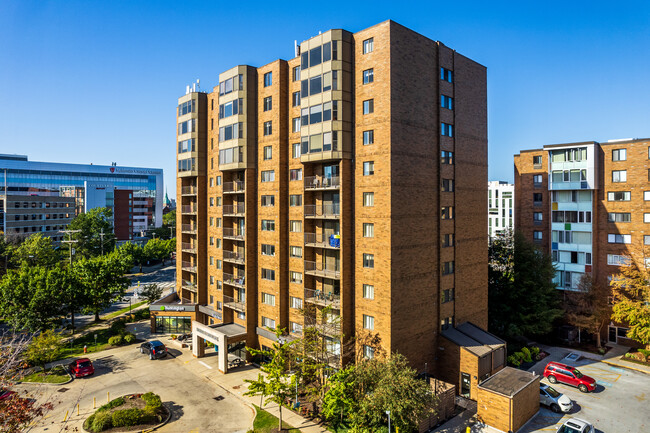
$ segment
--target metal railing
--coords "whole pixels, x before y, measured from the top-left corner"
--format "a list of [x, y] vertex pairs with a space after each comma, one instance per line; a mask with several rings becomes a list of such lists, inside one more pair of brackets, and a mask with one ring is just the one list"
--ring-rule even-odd
[[326, 177], [320, 176], [306, 176], [304, 179], [304, 190], [330, 189], [338, 189], [340, 186], [340, 178], [337, 176]]
[[189, 233], [196, 233], [196, 226], [192, 224], [182, 224], [181, 228], [182, 232]]
[[304, 205], [304, 215], [307, 217], [340, 217], [340, 204], [324, 204], [320, 205]]
[[223, 214], [224, 216], [235, 215], [241, 215], [241, 216], [245, 215], [245, 205], [242, 203], [235, 205], [224, 205], [223, 208]]
[[241, 193], [245, 192], [245, 182], [241, 181], [234, 181], [232, 182], [227, 182], [223, 183], [223, 192], [226, 193]]
[[197, 188], [194, 186], [183, 186], [181, 190], [181, 195], [196, 195], [197, 193]]
[[305, 288], [304, 291], [304, 296], [305, 302], [307, 302], [325, 307], [330, 306], [336, 309], [340, 309], [340, 295], [332, 293], [331, 291], [326, 293], [324, 291]]
[[312, 275], [331, 278], [340, 278], [340, 270], [336, 266], [319, 263], [313, 261], [309, 261], [305, 260], [304, 265], [305, 273], [308, 273]]
[[232, 228], [223, 228], [223, 237], [238, 240], [244, 240], [244, 230], [240, 230]]
[[189, 262], [183, 261], [182, 264], [182, 270], [191, 272], [196, 273], [196, 269], [197, 269], [196, 265]]
[[223, 283], [226, 284], [238, 287], [245, 288], [245, 277], [246, 276], [242, 275], [237, 276], [232, 274], [227, 273], [223, 273]]
[[223, 252], [223, 257], [224, 261], [234, 262], [237, 263], [244, 264], [245, 262], [245, 256], [243, 253], [241, 254], [237, 252], [225, 250]]
[[196, 246], [191, 243], [183, 242], [182, 241], [181, 246], [182, 251], [191, 252], [193, 253], [196, 252]]
[[193, 282], [187, 280], [183, 280], [182, 283], [182, 288], [185, 289], [189, 290], [193, 292], [197, 292], [197, 285]]
[[193, 205], [183, 205], [181, 208], [181, 212], [185, 214], [197, 213], [198, 206], [195, 204], [191, 204]]
[[328, 248], [340, 248], [340, 238], [334, 238], [334, 242], [331, 237], [336, 235], [325, 235], [321, 233], [304, 233], [304, 241], [306, 246], [314, 246]]
[[223, 302], [224, 307], [232, 309], [241, 312], [246, 312], [246, 307], [245, 300], [239, 299], [224, 295], [223, 298]]

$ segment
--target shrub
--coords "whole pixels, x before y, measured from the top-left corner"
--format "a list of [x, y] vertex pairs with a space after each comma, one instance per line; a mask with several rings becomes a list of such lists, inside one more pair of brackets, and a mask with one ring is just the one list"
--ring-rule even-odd
[[122, 405], [126, 402], [125, 401], [123, 397], [119, 397], [113, 400], [112, 400], [108, 403], [100, 407], [97, 411], [102, 411], [114, 408]]
[[507, 357], [507, 362], [514, 367], [519, 367], [521, 363], [518, 357], [517, 358], [514, 354], [512, 355]]
[[98, 433], [104, 430], [106, 430], [112, 427], [112, 420], [111, 413], [107, 411], [99, 411], [95, 413], [95, 414], [91, 429], [93, 432]]
[[130, 333], [126, 333], [124, 336], [124, 342], [127, 344], [131, 344], [135, 342], [136, 338], [134, 334]]
[[533, 359], [536, 359], [540, 352], [540, 348], [536, 346], [532, 346], [531, 348], [530, 346], [530, 352]]
[[160, 421], [160, 420], [157, 413], [158, 412], [155, 408], [148, 406], [146, 406], [142, 411], [141, 416], [140, 423], [147, 423]]
[[95, 417], [95, 414], [93, 414], [87, 418], [84, 422], [83, 424], [83, 428], [87, 430], [91, 430], [92, 429], [92, 425], [94, 421]]
[[629, 359], [634, 358], [634, 355], [633, 354], [628, 352], [629, 353], [625, 353], [624, 357]]
[[112, 421], [113, 427], [133, 426], [139, 424], [142, 417], [142, 410], [137, 408], [133, 408], [129, 409], [118, 410], [112, 413]]
[[120, 334], [124, 332], [126, 325], [126, 320], [124, 319], [117, 319], [111, 324], [110, 329], [111, 333], [114, 334]]
[[175, 334], [171, 334], [171, 338], [174, 340], [176, 340], [178, 336]]
[[526, 362], [532, 362], [531, 352], [530, 351], [527, 347], [523, 347], [521, 350], [521, 352], [523, 355], [523, 361]]
[[162, 405], [162, 403], [161, 398], [157, 395], [151, 392], [142, 395], [141, 398], [146, 403], [146, 407], [149, 407], [157, 411]]
[[650, 357], [650, 350], [642, 349], [638, 349], [638, 352], [642, 353], [644, 356], [649, 357]]
[[123, 344], [123, 338], [121, 335], [118, 335], [111, 337], [108, 339], [108, 343], [112, 346], [118, 346], [122, 344]]

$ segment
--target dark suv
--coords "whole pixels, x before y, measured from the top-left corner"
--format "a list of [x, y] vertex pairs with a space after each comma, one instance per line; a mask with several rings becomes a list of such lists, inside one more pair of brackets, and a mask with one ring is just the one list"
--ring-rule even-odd
[[167, 354], [167, 350], [164, 344], [157, 340], [153, 340], [148, 342], [142, 343], [140, 347], [140, 352], [143, 353], [148, 354], [151, 360], [165, 357]]

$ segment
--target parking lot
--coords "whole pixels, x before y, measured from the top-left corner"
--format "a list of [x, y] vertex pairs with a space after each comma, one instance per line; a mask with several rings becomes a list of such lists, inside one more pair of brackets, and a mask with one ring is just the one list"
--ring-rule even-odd
[[[566, 362], [577, 367], [583, 374], [593, 377], [598, 385], [595, 391], [591, 393], [581, 393], [578, 389], [571, 386], [558, 383], [552, 386], [558, 391], [566, 395], [574, 401], [574, 407], [570, 414], [556, 414], [547, 408], [542, 408], [537, 416], [521, 431], [525, 433], [544, 431], [554, 431], [567, 419], [571, 417], [577, 417], [593, 423], [599, 433], [645, 433], [650, 431], [650, 375], [622, 368], [611, 366], [602, 362], [586, 359], [581, 359], [576, 362]], [[547, 362], [541, 362], [541, 370]], [[543, 378], [543, 382], [548, 384], [547, 380]]]

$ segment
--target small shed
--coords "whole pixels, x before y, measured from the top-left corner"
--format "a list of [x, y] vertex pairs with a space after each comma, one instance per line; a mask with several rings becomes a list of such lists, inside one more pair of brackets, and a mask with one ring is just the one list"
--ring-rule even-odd
[[479, 421], [504, 432], [516, 432], [534, 416], [539, 411], [540, 405], [539, 389], [540, 385], [540, 376], [533, 373], [509, 367], [506, 367], [478, 385], [477, 413]]

